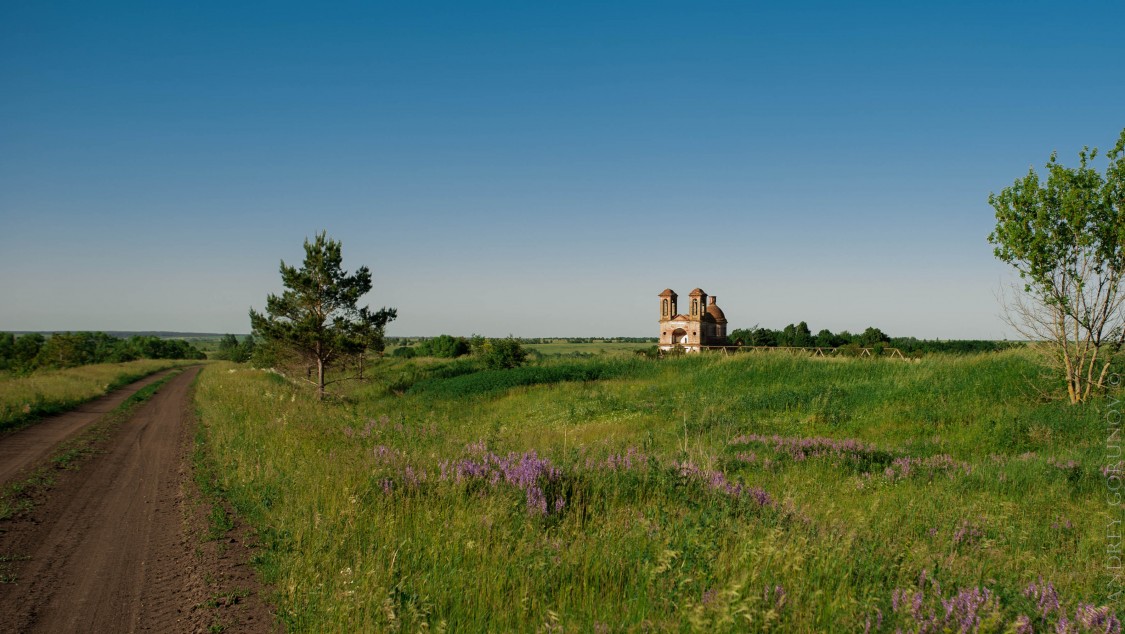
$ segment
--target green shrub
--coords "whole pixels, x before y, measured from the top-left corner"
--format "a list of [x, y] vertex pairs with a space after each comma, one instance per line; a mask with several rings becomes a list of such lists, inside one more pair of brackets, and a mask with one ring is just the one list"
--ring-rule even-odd
[[509, 369], [521, 366], [526, 360], [527, 354], [518, 341], [511, 337], [504, 339], [494, 339], [486, 341], [479, 349], [479, 355], [487, 367], [491, 369]]
[[416, 348], [416, 355], [443, 358], [456, 358], [470, 353], [471, 349], [469, 341], [465, 338], [442, 334], [437, 337], [423, 341]]

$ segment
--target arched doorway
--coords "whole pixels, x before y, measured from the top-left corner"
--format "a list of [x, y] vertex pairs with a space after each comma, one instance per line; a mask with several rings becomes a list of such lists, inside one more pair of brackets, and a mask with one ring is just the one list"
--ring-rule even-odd
[[674, 330], [672, 334], [672, 340], [673, 344], [687, 345], [688, 341], [688, 335], [686, 329], [679, 328]]

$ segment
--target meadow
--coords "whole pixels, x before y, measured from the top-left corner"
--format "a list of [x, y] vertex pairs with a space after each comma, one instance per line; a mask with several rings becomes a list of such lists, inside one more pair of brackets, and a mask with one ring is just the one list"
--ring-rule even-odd
[[1114, 402], [1102, 399], [1081, 407], [1038, 398], [1045, 378], [1025, 350], [965, 356], [930, 355], [918, 361], [882, 359], [815, 359], [784, 354], [694, 355], [658, 360], [616, 355], [551, 359], [513, 370], [481, 370], [468, 361], [380, 359], [371, 369], [372, 380], [336, 402], [319, 404], [308, 390], [271, 373], [231, 364], [210, 364], [198, 379], [199, 447], [215, 468], [216, 486], [260, 536], [259, 566], [289, 632], [472, 631], [616, 632], [621, 631], [897, 631], [1067, 632], [1120, 631], [1106, 551], [1115, 545], [1107, 535], [1106, 425]]
[[127, 384], [164, 369], [198, 363], [190, 360], [142, 359], [123, 363], [94, 364], [58, 370], [38, 370], [28, 374], [0, 373], [0, 431], [24, 424], [38, 417], [66, 411]]
[[525, 344], [523, 348], [536, 351], [544, 356], [574, 356], [612, 354], [616, 353], [623, 354], [631, 353], [636, 350], [649, 348], [656, 344], [650, 342], [638, 343], [613, 341], [588, 343], [574, 343], [564, 340], [558, 340], [544, 343]]

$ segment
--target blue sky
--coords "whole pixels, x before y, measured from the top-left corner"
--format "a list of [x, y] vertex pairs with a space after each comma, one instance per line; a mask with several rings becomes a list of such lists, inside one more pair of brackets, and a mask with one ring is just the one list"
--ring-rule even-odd
[[1119, 2], [905, 3], [260, 3], [5, 3], [0, 14], [0, 329], [145, 329], [247, 332], [247, 310], [280, 289], [278, 261], [299, 262], [302, 241], [322, 229], [343, 242], [346, 267], [370, 266], [376, 279], [368, 303], [399, 308], [389, 335], [468, 334], [538, 336], [656, 335], [657, 294], [668, 286], [684, 294], [697, 286], [716, 295], [734, 327], [807, 321], [814, 330], [879, 327], [893, 335], [952, 338], [1011, 337], [995, 294], [1011, 277], [985, 240], [995, 220], [986, 199], [1055, 151], [1070, 165], [1083, 145], [1110, 147], [1125, 125], [1125, 5]]

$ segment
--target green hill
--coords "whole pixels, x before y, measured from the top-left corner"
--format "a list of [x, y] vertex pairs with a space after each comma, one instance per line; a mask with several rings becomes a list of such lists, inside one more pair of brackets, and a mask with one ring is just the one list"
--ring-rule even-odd
[[379, 360], [373, 380], [338, 403], [320, 407], [309, 393], [272, 374], [220, 364], [205, 368], [197, 393], [206, 459], [218, 467], [219, 486], [262, 536], [261, 570], [277, 591], [280, 613], [291, 631], [415, 631], [424, 627], [454, 631], [830, 631], [959, 630], [965, 622], [987, 632], [1029, 624], [1038, 632], [1060, 622], [1117, 618], [1097, 608], [1114, 600], [1106, 560], [1107, 484], [1103, 471], [1108, 401], [1077, 407], [1040, 399], [1041, 372], [1024, 350], [981, 355], [927, 357], [918, 361], [803, 358], [784, 354], [708, 355], [659, 360], [609, 357], [561, 359], [505, 371], [478, 371], [469, 362]]

